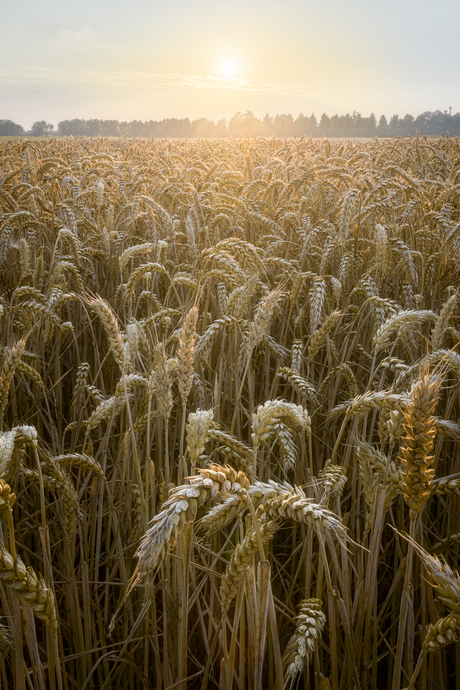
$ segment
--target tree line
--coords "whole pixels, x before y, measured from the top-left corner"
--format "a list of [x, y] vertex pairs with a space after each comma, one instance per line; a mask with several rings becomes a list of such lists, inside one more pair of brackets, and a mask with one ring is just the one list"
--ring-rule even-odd
[[296, 119], [290, 114], [278, 114], [272, 118], [268, 113], [260, 120], [250, 111], [244, 113], [238, 112], [229, 120], [221, 119], [216, 122], [205, 118], [194, 120], [187, 118], [169, 118], [158, 121], [153, 120], [145, 121], [134, 120], [129, 122], [114, 120], [90, 119], [72, 119], [59, 122], [55, 131], [54, 125], [43, 121], [38, 121], [33, 124], [31, 130], [25, 131], [23, 127], [9, 120], [0, 120], [0, 136], [78, 136], [184, 138], [211, 138], [238, 137], [242, 135], [292, 137], [296, 136], [329, 137], [375, 137], [430, 135], [440, 135], [447, 132], [450, 136], [460, 136], [460, 114], [437, 110], [425, 112], [415, 117], [407, 113], [403, 118], [396, 114], [388, 120], [384, 114], [378, 120], [373, 112], [368, 118], [355, 111], [351, 114], [329, 116], [323, 113], [318, 121], [315, 115], [307, 116], [300, 114]]

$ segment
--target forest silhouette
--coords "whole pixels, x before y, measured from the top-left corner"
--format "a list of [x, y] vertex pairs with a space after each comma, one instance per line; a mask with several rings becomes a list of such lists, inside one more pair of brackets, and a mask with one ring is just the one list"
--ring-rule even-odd
[[384, 114], [378, 120], [373, 112], [368, 118], [355, 111], [351, 114], [329, 116], [323, 113], [318, 121], [314, 114], [307, 116], [300, 114], [296, 119], [290, 114], [278, 114], [273, 117], [267, 113], [262, 119], [258, 119], [251, 111], [237, 113], [228, 121], [224, 119], [216, 121], [205, 118], [193, 120], [186, 118], [170, 118], [146, 121], [134, 120], [129, 122], [116, 120], [90, 119], [69, 119], [58, 122], [57, 128], [43, 120], [35, 122], [29, 131], [10, 120], [0, 120], [0, 136], [78, 136], [182, 138], [217, 138], [247, 136], [306, 137], [340, 137], [355, 138], [427, 135], [438, 136], [444, 133], [453, 136], [460, 136], [460, 114], [437, 110], [425, 112], [415, 117], [410, 114], [399, 117], [396, 113], [388, 120]]

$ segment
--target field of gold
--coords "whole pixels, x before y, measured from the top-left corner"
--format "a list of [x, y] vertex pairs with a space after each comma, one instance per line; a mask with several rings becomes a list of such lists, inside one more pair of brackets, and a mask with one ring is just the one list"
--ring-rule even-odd
[[460, 510], [460, 353], [460, 139], [404, 139], [361, 142], [263, 139], [174, 141], [57, 139], [38, 141], [22, 139], [0, 142], [0, 688], [20, 690], [80, 690], [309, 688], [339, 690], [460, 688]]

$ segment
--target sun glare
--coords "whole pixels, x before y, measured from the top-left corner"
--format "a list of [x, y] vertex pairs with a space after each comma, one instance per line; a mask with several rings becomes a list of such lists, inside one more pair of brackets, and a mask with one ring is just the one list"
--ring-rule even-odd
[[235, 77], [237, 73], [238, 67], [237, 63], [232, 59], [227, 59], [221, 63], [221, 72], [224, 77], [228, 78]]

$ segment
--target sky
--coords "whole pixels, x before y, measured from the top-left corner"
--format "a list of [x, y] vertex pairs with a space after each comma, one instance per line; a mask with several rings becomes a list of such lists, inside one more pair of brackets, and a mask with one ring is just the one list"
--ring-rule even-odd
[[329, 115], [358, 111], [363, 115], [419, 114], [430, 109], [460, 111], [460, 0], [296, 0], [233, 0], [225, 3], [214, 0], [129, 0], [22, 0], [16, 4], [0, 0], [2, 39], [0, 43], [0, 119], [10, 119], [28, 128], [39, 119], [55, 124], [64, 119], [160, 120], [171, 117], [228, 119], [237, 112], [251, 111], [258, 117], [279, 113]]

